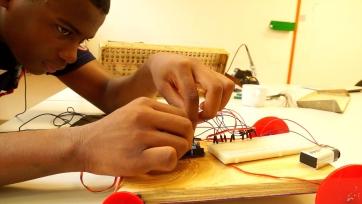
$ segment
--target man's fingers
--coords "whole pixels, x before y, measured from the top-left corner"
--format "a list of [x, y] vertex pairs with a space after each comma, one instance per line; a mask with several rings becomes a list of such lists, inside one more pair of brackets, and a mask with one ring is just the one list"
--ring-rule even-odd
[[216, 114], [217, 112], [220, 108], [222, 98], [223, 90], [221, 86], [212, 86], [208, 88], [206, 92], [205, 99], [203, 106], [203, 110], [201, 113], [200, 117], [207, 119], [213, 118]]
[[194, 77], [192, 71], [190, 63], [185, 63], [181, 66], [184, 66], [183, 69], [179, 69], [177, 73], [176, 79], [177, 81], [177, 86], [182, 99], [183, 99], [184, 104], [184, 108], [189, 118], [193, 123], [195, 128], [198, 118], [199, 98], [197, 88]]
[[195, 76], [196, 80], [206, 91], [205, 100], [202, 104], [201, 110], [204, 110], [200, 114], [201, 119], [208, 119], [212, 118], [216, 115], [218, 111], [222, 110], [227, 104], [232, 93], [234, 88], [234, 83], [222, 75], [218, 73], [205, 68], [195, 71]]
[[223, 75], [219, 73], [216, 73], [217, 76], [220, 80], [223, 85], [223, 93], [219, 110], [221, 110], [225, 107], [229, 100], [233, 92], [235, 87], [235, 83], [234, 82]]
[[151, 120], [150, 118], [150, 122], [154, 128], [163, 131], [180, 136], [184, 137], [187, 141], [192, 141], [194, 131], [192, 122], [188, 119], [183, 117], [181, 117], [166, 113], [158, 112]]
[[165, 146], [161, 147], [157, 147], [146, 149], [143, 151], [139, 160], [137, 163], [137, 165], [136, 169], [139, 169], [144, 171], [140, 173], [146, 173], [152, 171], [169, 171], [173, 170], [176, 166], [178, 160], [176, 150], [173, 148], [168, 146]]
[[145, 98], [146, 99], [140, 99], [139, 103], [144, 103], [147, 105], [144, 109], [134, 112], [134, 115], [138, 115], [134, 119], [137, 123], [142, 124], [148, 124], [141, 129], [148, 131], [153, 130], [161, 131], [177, 136], [182, 137], [191, 143], [193, 136], [194, 132], [193, 125], [190, 119], [188, 119], [184, 111], [181, 109], [168, 104], [161, 103], [156, 101]]
[[147, 98], [142, 98], [144, 99], [139, 99], [141, 100], [140, 103], [145, 103], [149, 105], [149, 106], [155, 110], [162, 112], [169, 113], [175, 115], [181, 116], [183, 117], [187, 117], [187, 115], [185, 113], [181, 108], [171, 105], [159, 102], [155, 100]]
[[205, 100], [203, 103], [202, 108], [203, 111], [200, 113], [200, 117], [204, 119], [209, 119], [215, 116], [218, 110], [220, 109], [222, 101], [223, 91], [223, 87], [222, 82], [218, 79], [220, 78], [215, 77], [214, 74], [204, 68], [205, 69], [196, 73], [195, 72], [196, 79], [200, 84], [206, 91]]
[[162, 131], [173, 135], [181, 137], [188, 141], [191, 145], [192, 138], [193, 140], [194, 131], [192, 122], [187, 118], [184, 116], [176, 115], [169, 112], [166, 112], [150, 110], [143, 114], [143, 117], [138, 119], [139, 120], [138, 122], [144, 123], [148, 123], [149, 127], [154, 130]]
[[176, 150], [177, 156], [177, 158], [181, 158], [191, 147], [191, 145], [190, 141], [189, 141], [184, 138], [173, 135], [166, 132], [153, 131], [153, 132], [148, 133], [147, 137], [143, 137], [143, 141], [144, 143], [147, 147], [146, 148], [160, 147], [164, 146], [168, 146], [172, 147]]
[[192, 141], [194, 130], [193, 121], [190, 120], [186, 114], [181, 108], [175, 107], [171, 105], [155, 102], [151, 107], [158, 112], [153, 112], [147, 116], [145, 114], [145, 120], [153, 126], [154, 128], [181, 136], [185, 137], [188, 141]]
[[184, 103], [183, 100], [178, 92], [176, 88], [173, 84], [169, 83], [165, 83], [161, 88], [159, 91], [161, 94], [166, 100], [169, 104], [174, 106], [182, 108]]

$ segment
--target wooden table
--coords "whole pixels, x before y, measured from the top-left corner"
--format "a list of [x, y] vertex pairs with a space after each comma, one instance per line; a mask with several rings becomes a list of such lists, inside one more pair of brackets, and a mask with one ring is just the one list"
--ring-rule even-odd
[[[225, 165], [220, 162], [207, 152], [205, 157], [180, 161], [175, 171], [167, 174], [156, 174], [124, 179], [121, 190], [138, 192], [147, 203], [176, 203], [214, 200], [218, 203], [239, 203], [238, 199], [245, 198], [259, 198], [243, 200], [242, 204], [269, 203], [311, 203], [312, 197], [288, 196], [284, 195], [315, 193], [317, 189], [316, 185], [306, 182], [266, 178], [247, 175]], [[341, 152], [341, 157], [338, 162], [332, 164], [336, 167], [354, 163], [362, 163], [359, 146], [362, 140], [360, 133], [360, 117], [362, 113], [360, 106], [362, 102], [362, 94], [358, 93], [352, 95], [352, 99], [344, 114], [340, 114], [309, 109], [268, 107], [262, 108], [254, 108], [242, 107], [239, 100], [231, 100], [227, 107], [238, 111], [244, 118], [247, 124], [252, 124], [259, 118], [271, 115], [295, 120], [304, 126], [322, 143], [337, 147]], [[79, 173], [66, 173], [33, 180], [8, 186], [0, 189], [0, 203], [33, 204], [53, 203], [60, 204], [67, 203], [98, 204], [112, 192], [106, 192], [98, 194], [93, 194], [86, 191], [79, 182]], [[320, 170], [315, 170], [299, 163], [298, 156], [289, 156], [281, 158], [264, 160], [239, 164], [238, 167], [251, 172], [268, 174], [278, 176], [290, 176], [319, 181], [323, 179], [334, 169], [330, 165]], [[74, 107], [76, 111], [88, 114], [101, 113], [96, 108], [70, 90], [66, 89], [32, 108], [22, 115], [20, 120], [15, 118], [1, 125], [0, 131], [7, 131], [16, 130], [26, 120], [42, 113], [49, 112], [56, 114], [65, 111], [68, 106]], [[102, 176], [87, 175], [87, 181], [95, 188], [107, 186], [113, 179]], [[33, 128], [54, 128], [51, 123], [52, 117], [42, 117], [24, 127], [24, 129]], [[284, 197], [274, 197], [279, 195]]]
[[[300, 194], [312, 193], [316, 192], [318, 185], [303, 181], [292, 179], [278, 179], [249, 175], [243, 173], [232, 167], [225, 165], [206, 151], [206, 157], [186, 159], [180, 161], [175, 171], [169, 173], [155, 174], [129, 178], [125, 178], [120, 191], [130, 191], [139, 194], [146, 203], [183, 203], [212, 200], [231, 200], [235, 199]], [[296, 177], [307, 180], [320, 182], [331, 172], [335, 169], [331, 166], [327, 166], [318, 170], [299, 163], [299, 155], [294, 155], [283, 157], [242, 163], [234, 165], [249, 172], [264, 174], [268, 174], [280, 177]]]

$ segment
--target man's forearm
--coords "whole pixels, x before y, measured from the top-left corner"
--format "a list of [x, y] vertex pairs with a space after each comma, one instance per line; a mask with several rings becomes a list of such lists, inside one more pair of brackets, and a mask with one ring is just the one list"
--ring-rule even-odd
[[[153, 83], [153, 80], [147, 68], [143, 66], [139, 68], [137, 72], [132, 75], [117, 78], [113, 78], [104, 72], [101, 64], [95, 60], [83, 66], [79, 69], [62, 76], [57, 76], [60, 80], [79, 94], [95, 105], [103, 111], [109, 113], [137, 98], [143, 96], [149, 97], [155, 95], [156, 89]], [[79, 79], [82, 79], [83, 83], [79, 83]]]
[[[132, 75], [111, 80], [110, 81], [107, 87], [107, 90], [104, 97], [108, 103], [107, 106], [114, 110], [128, 103], [136, 98], [144, 96], [147, 97], [153, 97], [157, 92], [155, 87], [153, 83], [153, 80], [150, 74], [148, 69], [141, 66], [138, 71]], [[107, 100], [111, 98], [113, 100]]]
[[32, 131], [8, 133], [0, 134], [0, 186], [23, 181], [58, 173], [80, 171], [83, 169], [82, 163], [78, 157], [77, 148], [79, 144], [81, 135], [79, 127], [77, 128], [67, 128], [39, 131]]

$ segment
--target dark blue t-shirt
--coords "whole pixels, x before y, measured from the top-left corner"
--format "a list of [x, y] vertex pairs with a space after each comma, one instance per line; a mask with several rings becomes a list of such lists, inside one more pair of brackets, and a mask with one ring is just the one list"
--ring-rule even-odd
[[18, 80], [20, 76], [21, 72], [21, 68], [18, 64], [15, 58], [12, 54], [10, 50], [5, 44], [1, 43], [0, 44], [0, 96], [8, 92], [10, 92], [17, 87]]
[[[22, 72], [22, 67], [17, 61], [11, 51], [6, 44], [0, 42], [0, 96], [1, 96], [7, 93], [11, 93], [18, 86], [18, 82]], [[69, 64], [62, 70], [57, 71], [52, 75], [59, 76], [64, 75], [72, 71], [77, 69], [83, 65], [95, 59], [95, 58], [88, 50], [84, 50], [78, 49], [77, 56], [77, 60], [75, 63]]]

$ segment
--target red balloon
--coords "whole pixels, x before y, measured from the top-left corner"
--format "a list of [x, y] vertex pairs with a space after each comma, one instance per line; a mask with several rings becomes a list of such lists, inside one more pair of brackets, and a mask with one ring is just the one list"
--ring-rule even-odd
[[331, 173], [321, 184], [318, 190], [316, 197], [316, 204], [362, 204], [362, 165], [349, 165], [338, 169]]
[[278, 134], [285, 133], [289, 132], [289, 129], [286, 123], [281, 119], [276, 117], [270, 116], [268, 117], [266, 117], [262, 118], [255, 122], [256, 123], [252, 126], [255, 128], [257, 137], [258, 136], [262, 136], [273, 135]]
[[115, 192], [117, 193], [113, 193], [109, 196], [103, 201], [103, 204], [144, 204], [144, 203], [140, 197], [133, 193], [127, 192]]

